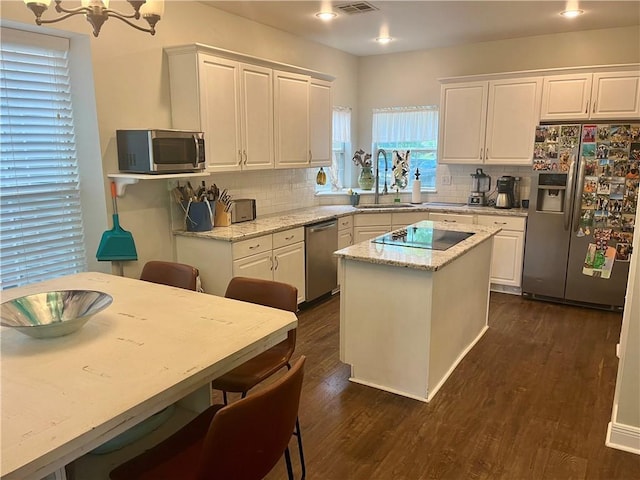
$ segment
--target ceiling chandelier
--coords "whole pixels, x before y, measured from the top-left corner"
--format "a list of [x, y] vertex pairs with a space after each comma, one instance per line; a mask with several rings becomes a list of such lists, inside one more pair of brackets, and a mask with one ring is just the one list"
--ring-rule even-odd
[[[51, 0], [24, 0], [27, 7], [32, 10], [36, 17], [35, 21], [37, 25], [54, 23], [79, 14], [84, 14], [87, 20], [93, 26], [93, 35], [97, 38], [104, 22], [111, 17], [117, 18], [136, 29], [155, 35], [155, 24], [160, 20], [164, 9], [164, 0], [127, 0], [134, 10], [133, 14], [124, 14], [109, 8], [109, 0], [81, 0], [81, 7], [70, 9], [62, 7], [62, 0], [55, 0], [55, 8], [56, 12], [65, 14], [60, 17], [48, 20], [40, 18], [51, 4]], [[150, 28], [146, 28], [133, 23], [130, 19], [140, 20], [140, 16], [146, 20]]]

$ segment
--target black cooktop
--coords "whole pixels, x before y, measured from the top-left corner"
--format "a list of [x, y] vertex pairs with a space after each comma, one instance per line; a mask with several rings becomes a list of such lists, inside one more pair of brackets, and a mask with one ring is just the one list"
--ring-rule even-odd
[[405, 229], [401, 229], [375, 238], [371, 242], [382, 244], [443, 251], [455, 245], [473, 235], [474, 233], [444, 230], [427, 227], [420, 227], [410, 226]]

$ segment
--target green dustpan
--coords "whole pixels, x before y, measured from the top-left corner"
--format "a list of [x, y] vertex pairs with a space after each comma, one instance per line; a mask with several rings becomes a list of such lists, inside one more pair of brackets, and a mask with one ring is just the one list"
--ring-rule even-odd
[[97, 261], [134, 261], [138, 258], [134, 240], [131, 233], [121, 228], [117, 208], [115, 183], [111, 182], [111, 191], [114, 209], [113, 220], [113, 228], [103, 233], [96, 255]]

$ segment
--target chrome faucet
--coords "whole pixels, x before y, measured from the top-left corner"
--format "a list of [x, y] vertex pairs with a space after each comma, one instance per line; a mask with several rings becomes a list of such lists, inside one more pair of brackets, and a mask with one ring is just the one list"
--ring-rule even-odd
[[379, 190], [379, 162], [380, 154], [382, 154], [384, 159], [385, 167], [385, 180], [382, 195], [386, 195], [388, 192], [386, 175], [388, 170], [387, 157], [386, 151], [383, 149], [378, 149], [376, 153], [375, 170], [375, 183], [374, 200], [374, 204], [378, 204], [380, 195]]

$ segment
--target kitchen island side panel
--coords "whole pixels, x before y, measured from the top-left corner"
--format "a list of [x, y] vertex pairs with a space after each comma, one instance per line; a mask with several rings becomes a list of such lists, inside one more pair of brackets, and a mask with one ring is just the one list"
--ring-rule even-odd
[[352, 381], [424, 401], [426, 400], [430, 335], [432, 278], [434, 273], [429, 271], [345, 259], [343, 266], [344, 281], [341, 285], [341, 330], [344, 334], [342, 358], [352, 367]]
[[466, 253], [436, 273], [433, 285], [433, 309], [431, 325], [431, 336], [433, 340], [430, 347], [428, 395], [430, 401], [458, 364], [481, 337], [487, 329], [490, 291], [490, 262], [494, 236]]

